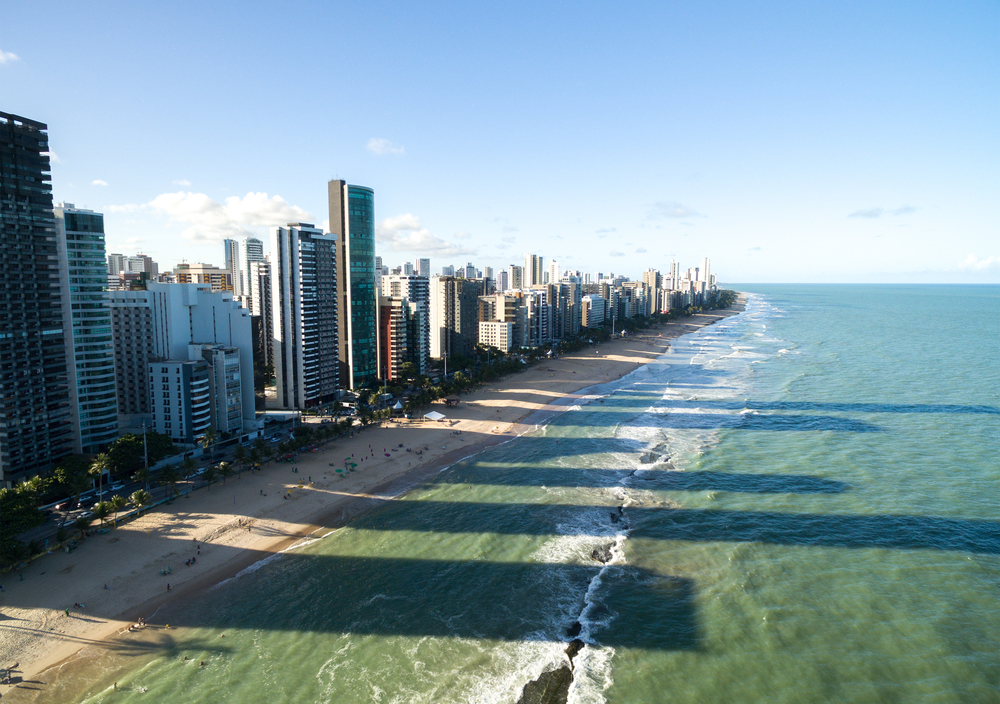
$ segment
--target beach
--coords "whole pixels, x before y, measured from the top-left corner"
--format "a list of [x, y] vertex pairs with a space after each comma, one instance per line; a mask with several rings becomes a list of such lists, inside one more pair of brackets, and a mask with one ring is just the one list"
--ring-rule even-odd
[[[508, 441], [534, 426], [533, 413], [566, 409], [557, 403], [596, 385], [613, 381], [662, 355], [671, 339], [740, 311], [740, 303], [731, 309], [700, 314], [645, 330], [637, 335], [541, 362], [522, 373], [462, 396], [459, 406], [446, 408], [440, 401], [430, 408], [445, 414], [444, 421], [403, 420], [364, 429], [298, 456], [294, 464], [269, 462], [260, 473], [243, 473], [181, 497], [111, 531], [88, 536], [73, 553], [55, 552], [3, 577], [4, 590], [0, 596], [0, 668], [15, 667], [13, 684], [0, 686], [0, 691], [10, 701], [33, 701], [59, 674], [58, 665], [82, 648], [96, 643], [118, 648], [138, 635], [128, 630], [144, 618], [146, 630], [167, 628], [157, 620], [157, 610], [169, 601], [192, 600], [211, 587], [312, 536], [321, 537], [372, 505], [399, 495], [436, 472], [491, 445]], [[353, 472], [342, 472], [347, 457], [358, 466]]]

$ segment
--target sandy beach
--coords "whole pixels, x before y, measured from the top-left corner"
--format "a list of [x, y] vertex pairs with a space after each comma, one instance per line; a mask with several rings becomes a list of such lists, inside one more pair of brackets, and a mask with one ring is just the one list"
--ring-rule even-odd
[[[441, 402], [431, 407], [446, 414], [445, 422], [403, 421], [356, 431], [353, 437], [332, 441], [315, 452], [300, 454], [294, 465], [270, 462], [258, 473], [244, 473], [177, 499], [111, 531], [89, 537], [72, 553], [56, 552], [33, 561], [21, 571], [2, 575], [4, 591], [0, 595], [0, 668], [15, 667], [12, 685], [0, 684], [0, 693], [10, 701], [31, 701], [59, 676], [57, 665], [87, 645], [102, 643], [110, 647], [129, 642], [131, 626], [144, 617], [148, 628], [158, 628], [157, 610], [170, 600], [188, 600], [269, 555], [281, 552], [309, 535], [324, 535], [380, 500], [391, 499], [458, 460], [532, 429], [531, 414], [551, 408], [553, 403], [596, 384], [611, 382], [661, 355], [671, 339], [740, 311], [740, 302], [731, 309], [701, 314], [646, 330], [639, 335], [542, 362], [522, 373], [464, 396], [459, 406], [446, 409]], [[339, 475], [346, 457], [354, 457], [356, 472]]]

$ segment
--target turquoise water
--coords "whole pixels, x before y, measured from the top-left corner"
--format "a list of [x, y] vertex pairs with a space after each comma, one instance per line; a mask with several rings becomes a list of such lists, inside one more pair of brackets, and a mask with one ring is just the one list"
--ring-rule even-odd
[[[576, 631], [587, 646], [574, 658], [570, 702], [997, 702], [1000, 698], [1000, 528], [1000, 286], [747, 286], [747, 311], [676, 341], [668, 354], [523, 436], [442, 472], [435, 479], [323, 538], [262, 564], [163, 617], [177, 628], [125, 653], [88, 654], [50, 695], [67, 702], [85, 678], [90, 688], [75, 701], [272, 702], [515, 702], [526, 682], [566, 661], [565, 646]], [[594, 549], [608, 549], [609, 564], [595, 561]], [[112, 696], [104, 689], [114, 679], [120, 687]]]

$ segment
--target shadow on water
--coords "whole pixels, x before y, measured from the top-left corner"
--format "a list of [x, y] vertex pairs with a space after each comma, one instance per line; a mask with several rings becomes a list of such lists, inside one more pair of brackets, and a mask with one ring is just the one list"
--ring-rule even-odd
[[[859, 548], [926, 549], [1000, 554], [1000, 523], [981, 520], [891, 515], [797, 514], [640, 507], [629, 507], [626, 512], [631, 524], [631, 538], [710, 542], [757, 542], [787, 545]], [[538, 504], [503, 504], [421, 501], [397, 501], [352, 523], [353, 528], [373, 530], [479, 533], [488, 525], [488, 532], [504, 534], [559, 535], [575, 529], [578, 534], [592, 534], [598, 530], [594, 523], [580, 520], [581, 516], [606, 516], [610, 507]]]
[[768, 475], [694, 471], [686, 472], [651, 469], [638, 472], [634, 469], [610, 470], [559, 468], [547, 468], [544, 473], [505, 468], [493, 470], [479, 463], [470, 465], [458, 465], [440, 476], [439, 483], [514, 486], [583, 487], [612, 487], [631, 477], [645, 482], [640, 488], [661, 491], [719, 491], [749, 493], [841, 493], [849, 489], [849, 485], [844, 482], [805, 475]]
[[839, 403], [835, 402], [777, 402], [745, 401], [715, 401], [705, 400], [685, 401], [677, 401], [657, 402], [657, 406], [676, 408], [703, 408], [733, 410], [751, 409], [765, 411], [812, 411], [839, 412], [941, 414], [973, 414], [1000, 415], [1000, 408], [982, 405], [928, 404]]
[[[594, 577], [604, 568], [597, 619], [614, 612], [615, 618], [593, 635], [600, 644], [654, 650], [695, 649], [699, 638], [693, 581], [685, 578], [658, 575], [636, 567], [540, 563], [508, 563], [286, 554], [282, 560], [242, 579], [257, 581], [252, 590], [242, 589], [234, 602], [230, 594], [218, 594], [225, 604], [210, 603], [199, 609], [182, 608], [168, 616], [172, 625], [203, 628], [280, 629], [294, 631], [487, 639], [506, 641], [570, 641], [569, 628], [584, 606], [582, 599]], [[563, 624], [554, 618], [567, 595], [577, 594], [580, 602], [565, 613]], [[636, 613], [636, 603], [643, 603], [642, 613]], [[317, 609], [318, 597], [325, 606]]]

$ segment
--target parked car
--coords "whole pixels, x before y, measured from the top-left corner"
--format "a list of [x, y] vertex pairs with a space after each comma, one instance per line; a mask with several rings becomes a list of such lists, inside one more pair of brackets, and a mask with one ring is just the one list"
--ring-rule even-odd
[[115, 482], [107, 487], [106, 491], [111, 492], [118, 491], [124, 488], [124, 482]]
[[94, 515], [92, 511], [86, 511], [83, 513], [79, 515], [78, 518], [89, 518], [93, 516]]

